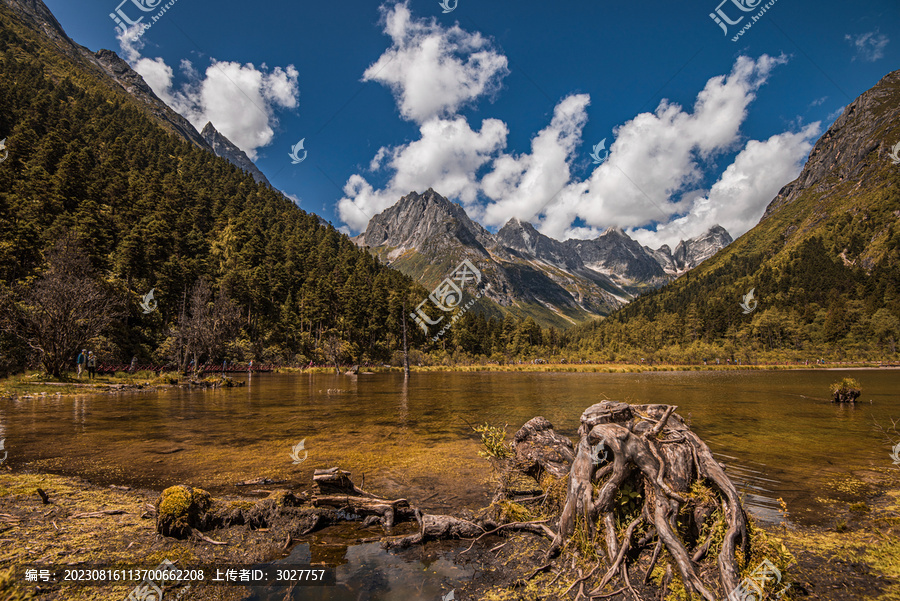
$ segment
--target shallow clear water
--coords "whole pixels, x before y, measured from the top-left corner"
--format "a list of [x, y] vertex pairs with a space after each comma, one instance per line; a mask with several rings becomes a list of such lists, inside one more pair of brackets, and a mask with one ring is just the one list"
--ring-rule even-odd
[[[99, 483], [124, 484], [160, 489], [178, 482], [203, 487], [215, 493], [243, 493], [252, 489], [311, 485], [312, 470], [336, 465], [351, 472], [357, 485], [391, 498], [403, 497], [431, 512], [447, 512], [462, 505], [477, 508], [490, 502], [491, 469], [477, 454], [481, 444], [469, 426], [482, 423], [509, 424], [509, 436], [530, 417], [545, 415], [562, 434], [574, 437], [582, 410], [603, 398], [641, 403], [672, 403], [712, 449], [745, 496], [749, 510], [764, 521], [779, 521], [777, 498], [786, 500], [793, 520], [811, 523], [830, 523], [829, 508], [819, 497], [850, 499], [880, 471], [896, 469], [889, 456], [890, 447], [873, 429], [873, 423], [889, 424], [889, 417], [900, 418], [900, 370], [810, 371], [596, 373], [414, 373], [406, 383], [401, 373], [349, 376], [257, 374], [247, 387], [219, 390], [182, 390], [73, 397], [48, 397], [0, 401], [0, 430], [13, 468], [78, 475]], [[864, 393], [856, 407], [840, 407], [827, 401], [829, 383], [849, 375], [861, 381]], [[369, 565], [386, 566], [391, 556], [357, 545], [347, 549], [346, 584]], [[444, 575], [429, 579], [425, 596], [403, 593], [411, 601], [437, 598]], [[261, 476], [285, 483], [237, 488], [234, 484]], [[304, 439], [307, 459], [296, 466], [289, 454]], [[413, 579], [403, 578], [399, 588], [412, 586]], [[321, 597], [325, 599], [350, 599], [354, 596]]]
[[[441, 551], [428, 551], [420, 550], [396, 554], [383, 550], [377, 542], [348, 546], [343, 554], [343, 563], [336, 568], [336, 586], [302, 587], [295, 588], [289, 596], [285, 587], [256, 587], [248, 589], [250, 594], [245, 601], [283, 601], [287, 599], [307, 601], [384, 601], [401, 599], [405, 601], [438, 601], [462, 582], [472, 577], [474, 570], [456, 565], [453, 560], [456, 553], [465, 549], [468, 545], [448, 547]], [[307, 564], [314, 559], [314, 550], [307, 544], [296, 545], [288, 557], [274, 564]]]
[[[778, 497], [784, 497], [797, 519], [815, 519], [816, 501], [836, 478], [852, 472], [864, 478], [869, 470], [892, 469], [888, 445], [873, 431], [873, 423], [900, 417], [900, 371], [880, 370], [830, 371], [798, 371], [599, 373], [414, 373], [407, 384], [400, 373], [351, 376], [257, 374], [247, 387], [218, 390], [184, 390], [26, 399], [0, 401], [0, 438], [5, 438], [11, 466], [78, 475], [103, 483], [129, 484], [159, 489], [180, 482], [220, 492], [238, 492], [235, 483], [260, 477], [307, 485], [314, 469], [337, 465], [352, 472], [355, 482], [384, 495], [407, 498], [433, 510], [445, 503], [481, 506], [489, 500], [490, 468], [477, 454], [480, 442], [469, 426], [486, 422], [509, 426], [510, 435], [530, 417], [545, 415], [561, 433], [574, 438], [582, 409], [602, 399], [675, 404], [745, 492], [752, 510], [765, 519]], [[856, 407], [842, 407], [827, 402], [828, 384], [850, 374], [863, 384], [863, 395]], [[308, 459], [294, 466], [290, 450], [303, 439]]]

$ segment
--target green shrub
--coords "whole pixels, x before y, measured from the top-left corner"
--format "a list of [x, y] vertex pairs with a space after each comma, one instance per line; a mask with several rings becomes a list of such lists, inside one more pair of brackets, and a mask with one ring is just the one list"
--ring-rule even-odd
[[486, 450], [484, 451], [479, 451], [479, 455], [486, 458], [491, 457], [498, 459], [503, 459], [512, 455], [511, 445], [505, 442], [506, 436], [506, 425], [502, 428], [491, 426], [487, 424], [483, 424], [472, 429], [481, 435], [481, 440]]
[[844, 393], [844, 394], [853, 390], [861, 391], [861, 385], [855, 378], [843, 378], [842, 380], [831, 384], [831, 390], [832, 394], [839, 393]]

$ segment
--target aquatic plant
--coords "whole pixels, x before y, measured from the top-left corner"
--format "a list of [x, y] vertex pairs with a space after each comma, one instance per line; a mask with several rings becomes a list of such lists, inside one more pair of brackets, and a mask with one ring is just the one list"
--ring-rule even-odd
[[484, 451], [479, 451], [479, 455], [486, 458], [503, 459], [512, 456], [512, 451], [510, 446], [506, 441], [506, 423], [502, 429], [488, 424], [483, 424], [473, 428], [473, 430], [481, 435], [481, 440], [486, 450]]

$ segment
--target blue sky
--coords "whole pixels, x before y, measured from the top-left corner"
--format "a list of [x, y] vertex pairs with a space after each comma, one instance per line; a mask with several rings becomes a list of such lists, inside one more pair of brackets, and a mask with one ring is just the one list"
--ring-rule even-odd
[[[249, 154], [273, 184], [305, 208], [356, 234], [370, 218], [410, 191], [431, 188], [463, 205], [474, 219], [494, 231], [513, 216], [528, 221], [553, 238], [593, 237], [608, 226], [622, 227], [646, 245], [674, 244], [719, 222], [736, 237], [754, 225], [778, 190], [798, 174], [812, 145], [847, 104], [900, 64], [900, 3], [894, 0], [851, 3], [834, 0], [747, 0], [621, 3], [562, 0], [554, 3], [460, 0], [446, 15], [438, 1], [309, 3], [177, 0], [136, 40], [120, 35], [110, 15], [122, 0], [44, 0], [71, 37], [91, 50], [114, 49], [143, 75], [158, 94], [201, 129], [207, 119]], [[149, 22], [166, 0], [125, 0], [122, 14]], [[303, 137], [307, 159], [294, 166], [287, 153]], [[605, 138], [602, 165], [592, 162], [592, 147]], [[709, 15], [717, 10], [732, 24], [726, 34]]]

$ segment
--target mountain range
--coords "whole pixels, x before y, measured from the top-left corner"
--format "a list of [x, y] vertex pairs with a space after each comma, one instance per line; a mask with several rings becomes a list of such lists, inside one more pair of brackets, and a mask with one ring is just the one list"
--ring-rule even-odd
[[[568, 332], [574, 344], [601, 357], [612, 347], [643, 356], [656, 349], [711, 343], [732, 356], [760, 351], [791, 350], [802, 358], [811, 352], [831, 356], [882, 356], [896, 352], [900, 335], [900, 164], [892, 156], [900, 141], [900, 71], [894, 71], [850, 103], [814, 146], [799, 176], [779, 191], [756, 226], [682, 278], [635, 301], [603, 322]], [[751, 293], [755, 301], [741, 307], [742, 298]], [[661, 360], [674, 358], [656, 355]]]
[[447, 277], [463, 259], [468, 259], [479, 269], [490, 287], [484, 296], [497, 307], [521, 317], [531, 315], [539, 324], [563, 327], [607, 314], [629, 302], [642, 292], [657, 288], [695, 267], [732, 241], [727, 231], [717, 225], [701, 236], [680, 242], [673, 253], [667, 245], [655, 250], [641, 245], [618, 228], [609, 228], [595, 239], [558, 241], [538, 232], [530, 223], [513, 218], [494, 235], [471, 219], [462, 207], [430, 189], [421, 194], [412, 192], [369, 221], [366, 231], [353, 239], [357, 244], [367, 248], [384, 262], [431, 287]]
[[[728, 233], [718, 225], [697, 238], [680, 242], [676, 247], [645, 248], [618, 229], [609, 229], [593, 240], [554, 240], [537, 232], [532, 225], [513, 219], [494, 235], [470, 219], [462, 208], [431, 190], [410, 193], [374, 219], [355, 241], [388, 264], [430, 287], [445, 279], [464, 257], [475, 263], [492, 285], [487, 293], [488, 311], [508, 312], [519, 317], [532, 316], [543, 325], [567, 326], [618, 310], [613, 321], [652, 320], [661, 313], [700, 319], [708, 335], [719, 335], [741, 325], [735, 302], [754, 288], [761, 307], [798, 312], [803, 323], [830, 323], [832, 331], [865, 300], [865, 319], [874, 319], [879, 308], [900, 316], [900, 264], [896, 223], [900, 215], [898, 168], [890, 162], [890, 151], [900, 138], [900, 75], [894, 71], [852, 103], [817, 142], [800, 176], [781, 190], [768, 207], [759, 224], [733, 243]], [[23, 22], [78, 68], [78, 78], [110, 88], [117, 99], [126, 94], [137, 108], [164, 129], [197, 148], [223, 158], [265, 185], [269, 183], [248, 157], [209, 123], [201, 133], [157, 97], [143, 79], [111, 50], [92, 52], [71, 40], [41, 0], [1, 0]], [[760, 297], [776, 289], [777, 296]]]
[[[539, 324], [566, 327], [613, 311], [646, 290], [657, 288], [703, 261], [732, 240], [723, 228], [714, 228], [699, 238], [681, 242], [673, 252], [665, 246], [655, 250], [641, 246], [619, 230], [609, 230], [594, 240], [558, 242], [539, 233], [529, 224], [512, 219], [495, 236], [470, 219], [462, 209], [429, 189], [424, 195], [410, 194], [388, 210], [374, 218], [361, 238], [365, 246], [387, 263], [431, 287], [449, 274], [451, 258], [470, 258], [481, 268], [492, 285], [487, 297], [497, 311], [535, 317]], [[71, 40], [41, 0], [4, 0], [17, 14], [48, 37], [57, 49], [107, 85], [125, 90], [156, 123], [195, 146], [214, 153], [249, 174], [258, 182], [272, 187], [267, 179], [244, 152], [208, 123], [199, 134], [192, 124], [165, 104], [133, 69], [112, 50], [93, 52]]]
[[[372, 220], [355, 242], [305, 212], [261, 180], [247, 157], [209, 124], [202, 135], [160, 100], [141, 77], [111, 50], [92, 52], [70, 40], [41, 0], [0, 0], [0, 25], [5, 52], [0, 55], [0, 89], [18, 91], [4, 96], [0, 120], [10, 153], [0, 173], [0, 288], [32, 281], [45, 266], [45, 253], [66, 231], [78, 231], [92, 264], [121, 290], [138, 297], [155, 288], [161, 306], [152, 323], [135, 308], [130, 318], [142, 328], [118, 331], [110, 344], [125, 356], [156, 353], [187, 290], [201, 277], [228, 291], [246, 313], [246, 336], [257, 357], [320, 357], [323, 337], [345, 340], [371, 357], [388, 357], [397, 350], [402, 315], [428, 292], [405, 273], [430, 287], [447, 277], [462, 259], [471, 259], [491, 283], [486, 311], [534, 317], [546, 325], [571, 325], [615, 310], [607, 319], [577, 325], [560, 340], [567, 352], [612, 359], [666, 353], [690, 352], [795, 349], [839, 356], [895, 352], [900, 333], [900, 168], [892, 157], [900, 141], [900, 70], [889, 74], [850, 104], [816, 143], [799, 177], [782, 188], [756, 226], [735, 241], [720, 227], [671, 248], [645, 248], [619, 230], [609, 229], [593, 240], [556, 241], [515, 219], [493, 234], [471, 220], [462, 208], [431, 190], [409, 194]], [[469, 314], [447, 336], [460, 348], [477, 354], [510, 353], [510, 329]], [[27, 354], [0, 335], [0, 356], [24, 361]], [[740, 304], [753, 291], [758, 302], [749, 313]], [[412, 344], [426, 344], [417, 328], [411, 328]], [[387, 270], [372, 255], [395, 268]]]

